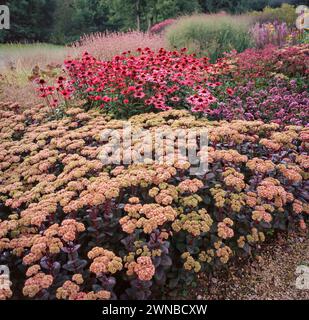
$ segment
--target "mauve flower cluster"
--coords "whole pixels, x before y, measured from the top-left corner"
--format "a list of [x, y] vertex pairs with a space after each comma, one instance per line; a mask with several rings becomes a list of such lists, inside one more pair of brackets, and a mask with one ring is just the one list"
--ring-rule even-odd
[[276, 21], [272, 23], [270, 22], [261, 24], [259, 23], [255, 24], [251, 29], [250, 32], [253, 38], [255, 44], [257, 48], [264, 48], [266, 45], [271, 44], [281, 47], [287, 43], [287, 42], [292, 43], [296, 41], [297, 34], [291, 30], [289, 28], [285, 22], [280, 22]]
[[296, 80], [279, 79], [275, 80], [270, 80], [267, 87], [263, 88], [259, 88], [257, 84], [253, 81], [249, 81], [243, 86], [234, 87], [235, 92], [234, 96], [226, 98], [224, 102], [219, 102], [214, 110], [208, 112], [209, 116], [216, 120], [226, 120], [230, 121], [235, 119], [252, 120], [261, 120], [265, 122], [273, 122], [282, 125], [303, 125], [308, 126], [309, 122], [309, 94], [306, 85], [298, 86]]

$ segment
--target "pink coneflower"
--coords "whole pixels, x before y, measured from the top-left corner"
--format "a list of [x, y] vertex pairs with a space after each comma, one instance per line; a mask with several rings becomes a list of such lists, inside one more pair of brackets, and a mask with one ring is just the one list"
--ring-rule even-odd
[[171, 98], [171, 101], [175, 102], [179, 102], [180, 100], [181, 99], [177, 96], [175, 96]]
[[135, 92], [136, 91], [136, 87], [134, 86], [129, 86], [127, 91], [130, 92]]
[[141, 91], [137, 91], [139, 92], [135, 92], [134, 97], [136, 98], [140, 98], [141, 99], [145, 97], [145, 93]]
[[61, 93], [62, 94], [64, 98], [68, 98], [70, 96], [70, 92], [67, 90], [62, 90]]
[[107, 96], [105, 96], [101, 99], [105, 102], [110, 102], [111, 100], [111, 98]]

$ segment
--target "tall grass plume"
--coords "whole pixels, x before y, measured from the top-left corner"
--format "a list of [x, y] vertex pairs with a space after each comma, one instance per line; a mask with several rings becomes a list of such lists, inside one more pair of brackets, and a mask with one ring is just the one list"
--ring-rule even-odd
[[199, 15], [187, 16], [179, 18], [177, 22], [170, 26], [167, 30], [167, 37], [170, 48], [178, 48], [187, 47], [189, 52], [193, 52], [199, 55], [207, 55], [213, 61], [222, 56], [226, 52], [233, 50], [240, 52], [251, 46], [251, 41], [249, 31], [253, 19], [247, 15], [236, 15], [234, 16], [223, 13], [219, 14], [205, 15], [206, 14]]

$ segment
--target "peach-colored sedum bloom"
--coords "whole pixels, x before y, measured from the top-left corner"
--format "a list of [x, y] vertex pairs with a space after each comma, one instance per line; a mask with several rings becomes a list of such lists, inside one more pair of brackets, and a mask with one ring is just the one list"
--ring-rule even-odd
[[134, 261], [127, 263], [126, 266], [128, 270], [126, 274], [131, 275], [134, 273], [138, 276], [139, 279], [143, 281], [147, 281], [151, 280], [155, 273], [155, 268], [150, 257], [146, 256], [141, 256], [137, 258], [136, 262]]
[[193, 179], [193, 180], [188, 179], [183, 181], [177, 187], [181, 193], [189, 192], [192, 193], [196, 193], [199, 189], [203, 187], [203, 182], [197, 179]]
[[0, 301], [2, 300], [6, 300], [10, 298], [11, 298], [13, 293], [12, 293], [11, 289], [7, 288], [3, 288], [1, 289], [0, 290]]
[[252, 219], [259, 222], [263, 221], [267, 223], [270, 223], [272, 220], [272, 215], [270, 213], [266, 212], [265, 208], [262, 206], [256, 206], [254, 211], [252, 213]]
[[89, 251], [88, 254], [88, 258], [93, 260], [92, 264], [90, 266], [89, 270], [97, 275], [109, 273], [113, 274], [122, 269], [122, 258], [118, 257], [112, 252], [108, 250], [104, 249], [100, 247], [96, 247]]
[[51, 275], [47, 275], [41, 272], [39, 272], [32, 277], [26, 280], [24, 285], [23, 292], [24, 296], [27, 296], [31, 298], [35, 297], [42, 289], [46, 289], [50, 287], [51, 286], [53, 282], [53, 278]]
[[221, 238], [226, 239], [231, 238], [234, 236], [234, 232], [232, 228], [228, 227], [231, 226], [233, 226], [234, 223], [233, 222], [230, 218], [225, 218], [223, 221], [218, 223], [218, 236]]

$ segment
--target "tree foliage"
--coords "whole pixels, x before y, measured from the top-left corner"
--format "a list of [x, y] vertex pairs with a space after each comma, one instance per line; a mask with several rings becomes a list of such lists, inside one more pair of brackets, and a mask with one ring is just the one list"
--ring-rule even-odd
[[289, 2], [297, 5], [300, 1], [296, 0], [287, 0], [283, 1], [277, 0], [168, 0], [14, 0], [2, 1], [0, 0], [0, 4], [5, 4], [9, 6], [11, 14], [11, 30], [0, 30], [0, 42], [37, 41], [58, 43], [60, 44], [69, 43], [78, 39], [82, 34], [100, 31], [126, 31], [131, 29], [146, 31], [154, 24], [169, 18], [173, 18], [183, 15], [200, 12], [211, 13], [223, 11], [234, 13], [239, 13], [251, 10], [261, 10], [266, 6], [277, 6], [284, 2]]

